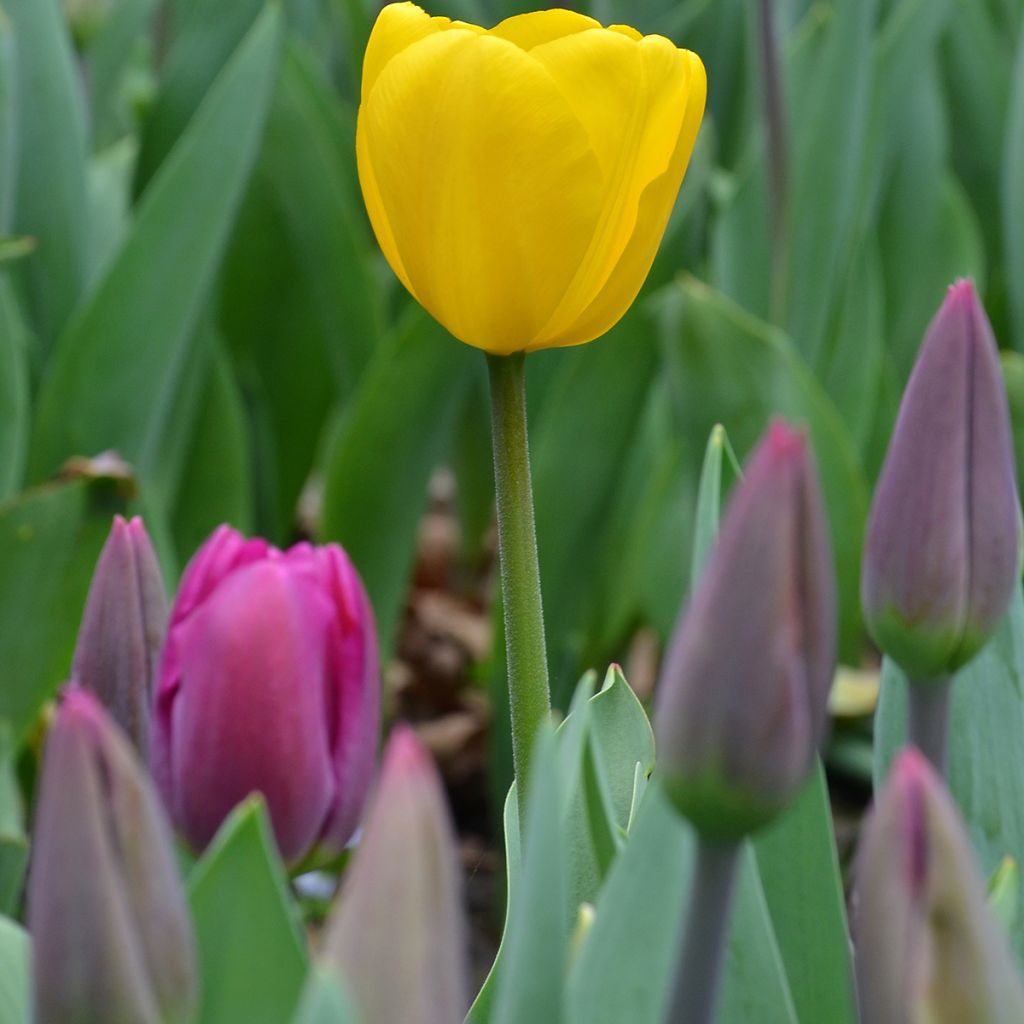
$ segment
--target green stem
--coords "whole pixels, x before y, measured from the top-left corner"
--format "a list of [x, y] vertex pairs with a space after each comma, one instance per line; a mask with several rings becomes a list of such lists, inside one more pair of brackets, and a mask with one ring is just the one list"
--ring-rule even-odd
[[711, 1024], [715, 1018], [715, 1009], [725, 955], [732, 898], [741, 844], [733, 842], [720, 843], [698, 838], [685, 924], [671, 997], [664, 1024]]
[[925, 755], [939, 774], [944, 777], [947, 769], [950, 695], [952, 686], [952, 677], [938, 679], [910, 680], [908, 687], [908, 741]]
[[525, 398], [525, 355], [520, 353], [505, 357], [488, 355], [492, 411], [492, 436], [508, 680], [510, 699], [512, 745], [521, 828], [525, 818], [525, 801], [531, 755], [537, 732], [551, 710], [529, 458]]

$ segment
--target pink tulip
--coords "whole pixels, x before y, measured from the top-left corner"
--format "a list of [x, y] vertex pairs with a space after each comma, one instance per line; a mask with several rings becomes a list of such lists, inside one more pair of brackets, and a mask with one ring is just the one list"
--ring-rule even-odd
[[171, 613], [156, 699], [151, 754], [153, 772], [177, 826], [197, 850], [206, 846], [234, 805], [254, 791], [264, 795], [282, 857], [292, 865], [315, 851], [329, 855], [341, 852], [359, 824], [372, 777], [379, 729], [379, 665], [373, 613], [358, 574], [339, 545], [316, 547], [301, 542], [283, 553], [260, 539], [247, 540], [224, 525], [202, 546], [186, 569]]

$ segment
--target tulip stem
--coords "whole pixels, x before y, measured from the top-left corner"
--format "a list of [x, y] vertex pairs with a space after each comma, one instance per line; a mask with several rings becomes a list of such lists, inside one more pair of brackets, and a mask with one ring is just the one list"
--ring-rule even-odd
[[948, 752], [949, 711], [952, 682], [951, 676], [937, 679], [921, 680], [910, 680], [908, 688], [908, 739], [910, 744], [916, 747], [926, 756], [938, 773], [944, 777], [946, 773]]
[[702, 838], [698, 840], [682, 943], [665, 1024], [709, 1024], [713, 1021], [724, 959], [740, 844], [736, 842], [714, 842]]
[[508, 681], [510, 700], [512, 746], [520, 820], [525, 822], [525, 800], [531, 755], [536, 736], [550, 709], [548, 673], [529, 458], [525, 396], [525, 353], [488, 357], [492, 410], [492, 437]]

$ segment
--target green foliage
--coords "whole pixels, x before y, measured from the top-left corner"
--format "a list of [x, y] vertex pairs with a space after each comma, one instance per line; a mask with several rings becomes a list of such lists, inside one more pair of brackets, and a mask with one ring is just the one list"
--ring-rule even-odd
[[252, 797], [233, 811], [188, 879], [189, 900], [195, 924], [202, 968], [200, 1024], [232, 1024], [243, 1020], [258, 1024], [279, 1024], [290, 1019], [299, 999], [308, 963], [295, 909], [262, 801]]

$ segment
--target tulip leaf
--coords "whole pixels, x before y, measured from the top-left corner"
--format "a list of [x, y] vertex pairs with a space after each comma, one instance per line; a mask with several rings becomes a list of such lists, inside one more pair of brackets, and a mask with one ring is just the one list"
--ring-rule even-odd
[[307, 970], [307, 960], [296, 911], [276, 848], [263, 801], [254, 795], [237, 807], [223, 825], [188, 879], [188, 894], [196, 930], [202, 974], [200, 1024], [279, 1024], [290, 1019], [299, 1000]]
[[68, 677], [79, 623], [96, 559], [109, 531], [112, 514], [126, 510], [126, 499], [121, 492], [122, 482], [102, 477], [76, 479], [27, 491], [0, 506], [0, 660], [9, 682], [0, 689], [0, 716], [10, 723], [16, 744], [20, 745], [42, 706]]
[[656, 365], [657, 350], [651, 341], [650, 326], [641, 309], [635, 309], [597, 345], [582, 346], [560, 362], [543, 395], [541, 411], [530, 425], [538, 550], [551, 666], [560, 670], [552, 675], [553, 704], [564, 708], [582, 668], [577, 662], [579, 652], [562, 645], [581, 626], [580, 617], [592, 587], [599, 587], [600, 562], [592, 557], [596, 537], [603, 535], [610, 505], [620, 484], [621, 464], [632, 443]]
[[86, 116], [73, 52], [59, 0], [4, 0], [3, 9], [11, 24], [15, 46], [16, 122], [18, 132], [14, 232], [35, 237], [39, 244], [19, 269], [19, 278], [25, 289], [26, 310], [38, 335], [47, 342], [60, 330], [78, 301], [86, 281], [88, 233]]
[[[648, 787], [628, 842], [615, 864], [597, 901], [595, 920], [572, 967], [568, 983], [568, 1022], [577, 1024], [662, 1024], [685, 909], [694, 856], [694, 836], [655, 784]], [[734, 906], [718, 1021], [722, 1024], [794, 1024], [797, 1020], [752, 854], [748, 851], [741, 859], [740, 876]]]
[[836, 305], [837, 287], [857, 227], [857, 198], [861, 161], [869, 124], [872, 43], [878, 0], [835, 4], [814, 68], [814, 79], [792, 90], [808, 108], [789, 120], [794, 133], [790, 150], [792, 171], [787, 190], [788, 201], [799, 214], [788, 217], [790, 233], [787, 267], [787, 325], [792, 339], [811, 365], [818, 366], [828, 320]]
[[1003, 233], [1006, 255], [1006, 275], [1013, 318], [1015, 348], [1024, 352], [1024, 189], [1021, 184], [1024, 180], [1024, 31], [1018, 42], [1011, 106], [1007, 125], [1003, 177], [1002, 205], [1003, 209]]
[[850, 436], [835, 407], [784, 335], [755, 318], [692, 278], [652, 296], [659, 319], [679, 430], [688, 436], [705, 437], [715, 423], [723, 423], [737, 452], [751, 450], [772, 415], [782, 414], [808, 426], [821, 479], [831, 529], [840, 602], [840, 656], [859, 657], [862, 632], [858, 588], [861, 546], [867, 510], [867, 486]]
[[98, 147], [108, 146], [131, 129], [131, 112], [124, 87], [132, 56], [147, 27], [147, 22], [157, 5], [157, 0], [118, 0], [108, 12], [95, 36], [89, 43], [87, 55], [90, 92], [90, 109], [93, 115], [93, 137]]
[[14, 39], [10, 22], [5, 16], [0, 16], [0, 238], [12, 230], [13, 207], [18, 158], [17, 107], [15, 62], [16, 57]]
[[[0, 720], [0, 914], [15, 915], [19, 909], [22, 883], [28, 857], [28, 842], [24, 827], [24, 806], [15, 771], [15, 749], [12, 732], [7, 722]], [[0, 1020], [6, 1019], [0, 1013]]]
[[426, 501], [430, 474], [442, 460], [449, 445], [455, 414], [479, 354], [454, 341], [421, 311], [411, 311], [408, 320], [378, 348], [362, 378], [327, 459], [321, 539], [339, 541], [345, 547], [365, 582], [376, 616], [382, 652], [389, 653], [416, 546], [420, 515]]
[[[690, 514], [693, 480], [687, 455], [687, 445], [673, 422], [671, 402], [665, 380], [656, 379], [651, 383], [634, 441], [620, 474], [607, 518], [606, 535], [589, 593], [589, 613], [582, 664], [599, 664], [619, 653], [638, 624], [652, 627], [659, 636], [665, 636], [670, 629], [681, 599], [687, 538], [691, 531]], [[666, 557], [666, 552], [678, 552], [680, 557]]]
[[222, 69], [265, 7], [265, 0], [244, 0], [227, 5], [217, 4], [215, 12], [207, 2], [193, 2], [178, 5], [174, 38], [162, 67], [160, 87], [144, 128], [136, 170], [136, 194], [142, 193], [172, 150], [213, 85]]
[[695, 585], [717, 538], [721, 513], [723, 474], [726, 465], [731, 468], [733, 476], [738, 479], [743, 474], [725, 429], [720, 423], [711, 428], [705, 452], [699, 483], [691, 565], [691, 590]]
[[171, 518], [176, 549], [182, 561], [189, 557], [218, 525], [227, 521], [245, 534], [251, 531], [252, 490], [250, 456], [244, 407], [229, 361], [218, 346], [202, 395], [185, 461], [188, 470], [183, 474]]
[[989, 878], [988, 887], [988, 896], [989, 904], [1008, 933], [1016, 931], [1020, 910], [1021, 880], [1019, 866], [1013, 858], [1008, 856], [1003, 859]]
[[26, 1024], [30, 1019], [30, 940], [26, 931], [14, 921], [6, 917], [0, 917], [0, 1020], [8, 1024]]
[[178, 386], [188, 352], [257, 148], [276, 67], [280, 20], [276, 8], [269, 6], [233, 56], [144, 196], [131, 231], [115, 259], [60, 341], [39, 397], [31, 466], [36, 479], [52, 471], [71, 452], [91, 454], [113, 447], [138, 466], [143, 479], [151, 479], [161, 467], [164, 435], [171, 427]]
[[810, 778], [792, 805], [771, 826], [757, 836], [754, 844], [760, 876], [798, 1016], [801, 1021], [827, 1021], [831, 1024], [854, 1024], [857, 1019], [844, 893], [833, 835], [833, 825], [824, 770], [817, 760]]
[[326, 970], [315, 969], [310, 972], [299, 1007], [290, 1024], [356, 1024], [356, 1017], [335, 976]]
[[509, 902], [507, 934], [503, 937], [501, 966], [498, 972], [491, 1024], [518, 1024], [529, 1021], [557, 1024], [562, 1020], [563, 989], [570, 921], [566, 905], [567, 866], [563, 838], [562, 792], [554, 733], [544, 728], [535, 740], [523, 840], [522, 876], [517, 898]]
[[28, 337], [19, 312], [13, 290], [8, 281], [0, 277], [0, 501], [10, 498], [20, 487], [28, 441], [29, 411], [28, 380]]
[[[1024, 691], [1020, 688], [1024, 675], [1024, 602], [1018, 589], [1012, 600], [1008, 614], [983, 650], [954, 676], [950, 714], [948, 784], [969, 828], [983, 874], [991, 874], [1006, 856], [1024, 863], [1024, 816], [1007, 810], [1024, 807], [1024, 759], [1019, 738], [1024, 734]], [[883, 664], [880, 699], [875, 724], [875, 785], [878, 790], [897, 751], [906, 743], [906, 676], [887, 658]], [[1024, 915], [1018, 915], [1012, 935], [1017, 952], [1024, 956]]]

